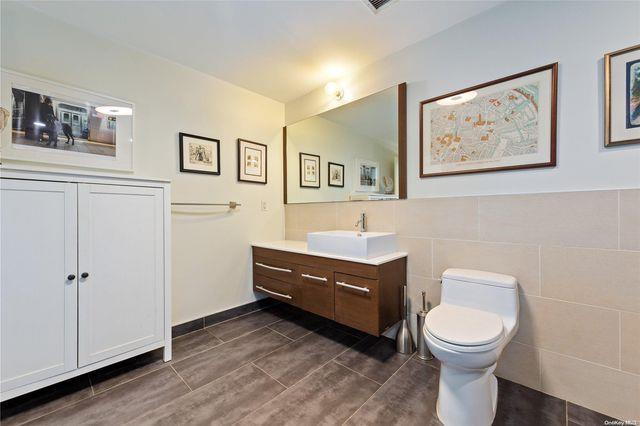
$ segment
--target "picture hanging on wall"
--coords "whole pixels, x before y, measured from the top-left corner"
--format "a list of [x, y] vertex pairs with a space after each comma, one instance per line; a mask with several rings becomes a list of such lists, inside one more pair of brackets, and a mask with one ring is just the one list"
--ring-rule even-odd
[[328, 162], [328, 185], [332, 187], [344, 187], [344, 165], [336, 163]]
[[320, 156], [312, 154], [302, 153], [299, 154], [300, 170], [300, 187], [307, 188], [320, 188]]
[[355, 191], [360, 192], [378, 192], [379, 186], [379, 163], [374, 161], [360, 159], [356, 159], [356, 174]]
[[180, 132], [179, 137], [180, 172], [220, 175], [220, 141], [216, 139], [189, 134]]
[[2, 105], [11, 105], [11, 131], [2, 133], [2, 155], [4, 159], [123, 171], [133, 171], [133, 114], [134, 108], [132, 103], [54, 82], [10, 71], [3, 70], [1, 83]]
[[604, 113], [605, 119], [604, 133], [605, 137], [605, 146], [609, 147], [626, 144], [640, 143], [640, 44], [631, 47], [606, 54], [604, 58], [605, 76], [605, 109]]
[[557, 75], [558, 63], [548, 65], [426, 100], [421, 102], [420, 121], [420, 176], [424, 177], [556, 166]]
[[242, 139], [238, 139], [238, 181], [265, 184], [267, 183], [267, 145]]

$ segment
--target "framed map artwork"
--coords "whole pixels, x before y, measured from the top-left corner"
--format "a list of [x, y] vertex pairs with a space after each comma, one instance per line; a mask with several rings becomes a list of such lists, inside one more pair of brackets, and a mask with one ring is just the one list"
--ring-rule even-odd
[[556, 166], [557, 63], [555, 63], [420, 102], [420, 176], [424, 177]]

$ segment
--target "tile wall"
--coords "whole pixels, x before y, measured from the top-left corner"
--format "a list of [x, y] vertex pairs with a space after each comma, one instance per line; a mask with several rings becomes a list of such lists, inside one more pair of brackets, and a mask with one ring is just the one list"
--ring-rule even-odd
[[353, 229], [359, 213], [366, 211], [369, 231], [393, 231], [398, 233], [400, 248], [408, 252], [409, 291], [414, 312], [420, 309], [420, 292], [426, 289], [431, 306], [439, 304], [441, 272], [450, 267], [478, 269], [514, 275], [520, 283], [520, 326], [517, 334], [505, 350], [498, 364], [497, 375], [620, 419], [640, 419], [640, 189], [621, 190], [417, 199], [381, 202], [290, 204], [286, 206], [286, 239], [305, 240], [307, 231]]

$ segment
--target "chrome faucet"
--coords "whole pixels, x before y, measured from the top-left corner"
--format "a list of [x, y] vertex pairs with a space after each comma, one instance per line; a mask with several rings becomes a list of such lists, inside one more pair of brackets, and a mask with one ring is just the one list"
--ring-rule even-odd
[[366, 232], [366, 217], [365, 212], [361, 212], [359, 218], [360, 219], [356, 222], [355, 227], [358, 227], [358, 231], [361, 233]]

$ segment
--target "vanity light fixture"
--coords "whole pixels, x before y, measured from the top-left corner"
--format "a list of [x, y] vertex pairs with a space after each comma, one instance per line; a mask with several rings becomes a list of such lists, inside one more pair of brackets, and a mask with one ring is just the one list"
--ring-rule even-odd
[[438, 104], [444, 106], [448, 106], [460, 104], [469, 101], [473, 99], [477, 96], [477, 91], [470, 91], [463, 93], [459, 94], [442, 99], [435, 102]]
[[344, 94], [344, 90], [341, 85], [335, 82], [330, 82], [326, 84], [324, 89], [326, 94], [336, 100], [340, 100], [343, 98]]
[[131, 116], [133, 112], [132, 108], [119, 106], [99, 106], [101, 107], [96, 107], [96, 111], [103, 114], [113, 116]]

